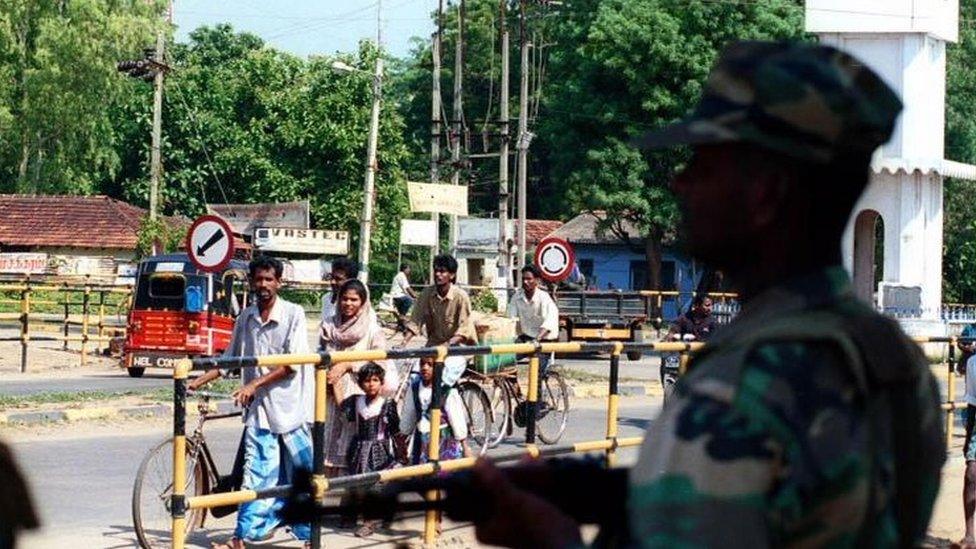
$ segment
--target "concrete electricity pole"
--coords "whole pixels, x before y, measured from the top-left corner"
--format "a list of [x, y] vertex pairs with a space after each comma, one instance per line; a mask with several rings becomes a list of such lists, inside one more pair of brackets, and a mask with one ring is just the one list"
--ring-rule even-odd
[[366, 172], [364, 186], [364, 203], [361, 222], [360, 236], [359, 257], [361, 265], [360, 279], [364, 284], [369, 282], [369, 269], [371, 234], [375, 196], [375, 184], [376, 162], [381, 94], [383, 63], [381, 52], [378, 51], [373, 78], [373, 96], [368, 143]]
[[[156, 70], [153, 80], [154, 84], [153, 119], [151, 145], [151, 164], [150, 181], [149, 212], [150, 220], [155, 220], [159, 214], [159, 191], [162, 174], [161, 145], [162, 115], [163, 86], [164, 82], [164, 70]], [[154, 60], [162, 64], [165, 58], [164, 53], [165, 41], [163, 32], [159, 32], [157, 36]], [[154, 248], [153, 253], [157, 253]]]
[[517, 277], [519, 287], [522, 281], [521, 269], [524, 265], [524, 259], [526, 251], [526, 227], [527, 207], [526, 203], [528, 150], [530, 142], [533, 136], [527, 131], [528, 117], [528, 86], [529, 68], [528, 53], [532, 45], [527, 39], [525, 27], [525, 0], [521, 0], [520, 4], [521, 14], [521, 29], [520, 33], [521, 51], [519, 114], [517, 142], [518, 156], [518, 188], [517, 192], [518, 204], [517, 251], [516, 264], [519, 270]]
[[[464, 0], [460, 0], [458, 7], [458, 36], [456, 40], [453, 97], [453, 115], [451, 137], [452, 135], [452, 175], [451, 184], [456, 185], [460, 184], [461, 160], [461, 145], [463, 129], [463, 100], [462, 96], [463, 84], [463, 54], [465, 5]], [[453, 214], [449, 216], [450, 232], [449, 248], [452, 255], [456, 254], [458, 235], [458, 216]]]
[[497, 281], [496, 287], [502, 290], [507, 290], [510, 273], [507, 233], [509, 186], [508, 176], [509, 166], [509, 88], [510, 84], [509, 61], [509, 35], [506, 23], [506, 0], [500, 1], [501, 55], [500, 115], [500, 134], [501, 138], [499, 164], [499, 233]]
[[[441, 59], [440, 54], [442, 17], [443, 5], [439, 2], [437, 21], [439, 27], [432, 37], [432, 59], [433, 63], [432, 78], [431, 145], [430, 176], [432, 184], [439, 183], [440, 143], [442, 130], [441, 119], [442, 106], [441, 101], [441, 86], [440, 79]], [[435, 240], [430, 254], [429, 269], [429, 282], [433, 285], [433, 259], [440, 251], [440, 214], [434, 211], [431, 216], [434, 226]]]

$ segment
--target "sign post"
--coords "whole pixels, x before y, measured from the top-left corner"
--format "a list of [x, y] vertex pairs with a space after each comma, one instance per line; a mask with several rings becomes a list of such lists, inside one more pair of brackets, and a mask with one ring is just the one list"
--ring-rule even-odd
[[188, 231], [186, 239], [186, 252], [192, 262], [199, 270], [212, 273], [223, 270], [230, 262], [234, 254], [234, 246], [233, 233], [228, 223], [220, 217], [213, 215], [204, 215], [195, 220]]
[[553, 237], [547, 237], [540, 242], [536, 248], [534, 262], [541, 272], [543, 278], [549, 282], [556, 283], [567, 279], [571, 273], [575, 262], [575, 254], [571, 245], [564, 239]]

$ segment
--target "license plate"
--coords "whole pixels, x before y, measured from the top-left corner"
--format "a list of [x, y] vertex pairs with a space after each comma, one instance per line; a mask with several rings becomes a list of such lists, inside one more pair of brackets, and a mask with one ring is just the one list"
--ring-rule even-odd
[[173, 368], [179, 360], [186, 358], [186, 355], [169, 355], [145, 353], [134, 353], [132, 357], [131, 367], [143, 368], [148, 367]]

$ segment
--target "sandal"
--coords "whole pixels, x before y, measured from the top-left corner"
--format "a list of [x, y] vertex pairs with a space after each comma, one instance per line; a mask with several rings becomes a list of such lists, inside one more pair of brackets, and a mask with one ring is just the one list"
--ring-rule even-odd
[[366, 538], [372, 536], [375, 532], [375, 524], [371, 522], [366, 522], [359, 527], [355, 532], [355, 536], [361, 538]]

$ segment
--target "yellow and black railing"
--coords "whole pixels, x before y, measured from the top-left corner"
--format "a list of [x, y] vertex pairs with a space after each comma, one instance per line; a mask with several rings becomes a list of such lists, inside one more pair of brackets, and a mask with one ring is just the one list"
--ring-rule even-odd
[[[612, 463], [618, 448], [638, 446], [642, 437], [618, 438], [617, 423], [619, 400], [619, 356], [624, 351], [689, 352], [701, 347], [702, 343], [669, 343], [571, 342], [567, 343], [527, 343], [484, 346], [438, 347], [411, 349], [330, 352], [242, 357], [217, 357], [180, 361], [174, 369], [174, 436], [172, 515], [173, 548], [183, 548], [185, 543], [186, 512], [190, 510], [237, 504], [269, 497], [285, 497], [293, 491], [289, 485], [259, 491], [249, 490], [186, 497], [186, 442], [185, 433], [187, 378], [191, 370], [229, 369], [294, 366], [315, 368], [315, 404], [313, 430], [313, 486], [315, 500], [321, 503], [328, 491], [351, 488], [469, 468], [475, 464], [475, 458], [463, 458], [446, 461], [439, 461], [439, 429], [432, 427], [428, 448], [429, 463], [364, 474], [332, 478], [325, 477], [323, 444], [327, 405], [326, 372], [333, 363], [434, 357], [434, 394], [432, 398], [431, 426], [439, 426], [443, 412], [444, 398], [440, 382], [444, 360], [447, 356], [468, 356], [498, 354], [529, 355], [529, 386], [525, 449], [492, 454], [491, 459], [497, 462], [517, 460], [525, 456], [544, 457], [586, 452], [606, 452], [608, 465]], [[545, 353], [574, 353], [599, 352], [610, 353], [610, 387], [607, 408], [608, 419], [606, 439], [539, 448], [535, 444], [535, 409], [538, 404], [540, 381], [540, 354]], [[424, 530], [424, 543], [434, 542], [439, 514], [435, 511], [427, 511]], [[321, 547], [320, 529], [316, 523], [312, 529], [312, 547]], [[439, 498], [438, 492], [425, 493], [426, 500]]]

